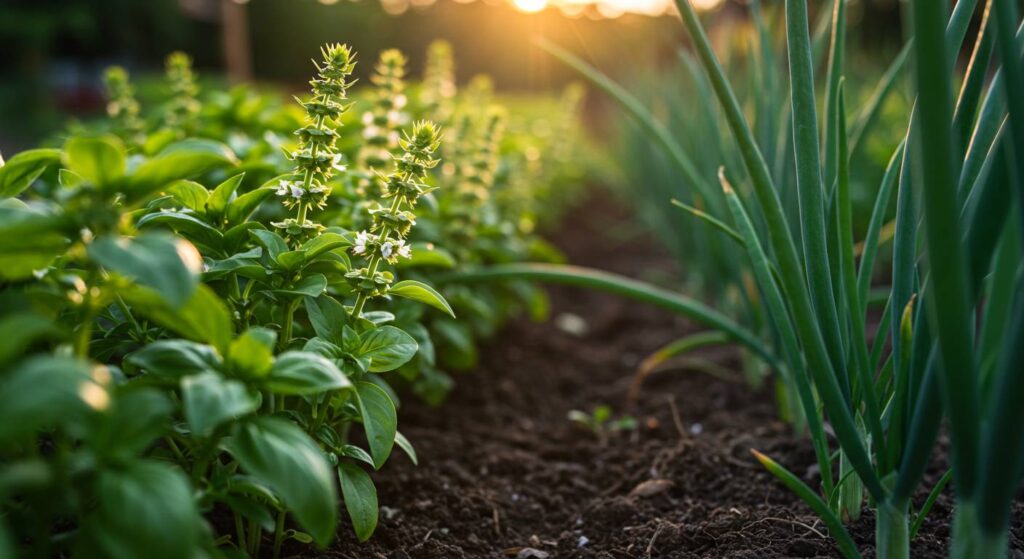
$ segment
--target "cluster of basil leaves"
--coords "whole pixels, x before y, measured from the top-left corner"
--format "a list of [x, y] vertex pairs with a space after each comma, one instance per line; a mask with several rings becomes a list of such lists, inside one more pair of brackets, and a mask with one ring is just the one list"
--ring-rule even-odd
[[[264, 95], [238, 90], [211, 93], [196, 121], [197, 137], [175, 142], [160, 130], [149, 130], [142, 145], [127, 144], [111, 134], [74, 134], [61, 147], [29, 150], [13, 156], [0, 170], [0, 533], [0, 554], [176, 557], [259, 552], [264, 532], [275, 533], [275, 553], [284, 537], [326, 545], [336, 532], [338, 487], [352, 524], [361, 541], [372, 534], [379, 518], [376, 491], [366, 468], [380, 469], [397, 445], [415, 461], [415, 450], [397, 429], [395, 382], [406, 384], [431, 402], [439, 402], [452, 383], [444, 370], [469, 368], [475, 363], [477, 339], [491, 335], [512, 312], [525, 307], [541, 317], [546, 306], [541, 292], [526, 284], [479, 288], [447, 287], [451, 306], [430, 290], [406, 289], [406, 296], [353, 319], [345, 306], [353, 201], [344, 190], [324, 215], [327, 232], [294, 249], [267, 225], [280, 211], [271, 201], [285, 163], [275, 145], [295, 122], [294, 115]], [[470, 254], [458, 258], [441, 248], [446, 238], [439, 199], [426, 202], [411, 258], [398, 266], [411, 286], [462, 265], [558, 256], [534, 235], [508, 224], [523, 213], [488, 220]], [[495, 188], [510, 187], [520, 168], [522, 145], [509, 144]], [[284, 328], [284, 315], [300, 311], [294, 330]], [[389, 383], [379, 374], [396, 370]]]

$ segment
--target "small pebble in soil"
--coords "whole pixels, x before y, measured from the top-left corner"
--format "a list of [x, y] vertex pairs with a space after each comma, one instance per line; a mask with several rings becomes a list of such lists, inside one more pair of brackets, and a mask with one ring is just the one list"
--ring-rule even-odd
[[581, 317], [573, 313], [566, 312], [558, 314], [555, 318], [555, 326], [564, 332], [577, 337], [581, 337], [585, 336], [588, 330], [588, 326], [585, 320]]
[[629, 494], [630, 497], [650, 497], [671, 489], [675, 484], [673, 481], [665, 479], [651, 479], [640, 483], [631, 490]]
[[582, 548], [586, 546], [586, 545], [590, 543], [590, 540], [586, 536], [580, 535], [577, 541], [577, 546], [578, 548]]
[[523, 548], [515, 555], [516, 559], [546, 559], [550, 557], [550, 553], [534, 548]]
[[690, 428], [690, 433], [695, 436], [700, 435], [703, 431], [703, 425], [700, 423], [694, 423]]

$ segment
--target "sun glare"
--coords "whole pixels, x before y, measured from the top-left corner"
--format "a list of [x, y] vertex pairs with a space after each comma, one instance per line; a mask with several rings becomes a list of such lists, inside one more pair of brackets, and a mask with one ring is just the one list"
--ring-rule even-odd
[[548, 4], [547, 0], [514, 0], [515, 7], [521, 11], [529, 13], [539, 12], [545, 8]]
[[[572, 17], [579, 17], [588, 12], [587, 8], [591, 8], [590, 14], [605, 18], [615, 18], [627, 13], [657, 16], [673, 13], [674, 7], [673, 0], [511, 0], [513, 5], [522, 12], [531, 13], [539, 12], [550, 6], [559, 8], [565, 15]], [[715, 8], [721, 4], [723, 0], [691, 0], [695, 8], [699, 10], [707, 10]]]

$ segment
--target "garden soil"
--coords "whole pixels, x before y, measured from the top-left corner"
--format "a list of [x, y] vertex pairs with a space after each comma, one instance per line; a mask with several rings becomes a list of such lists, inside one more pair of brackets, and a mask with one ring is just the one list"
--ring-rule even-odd
[[[754, 389], [742, 381], [743, 362], [737, 349], [704, 350], [689, 364], [654, 374], [646, 380], [635, 403], [628, 402], [629, 388], [641, 359], [665, 343], [699, 330], [697, 324], [652, 307], [577, 288], [551, 287], [552, 320], [542, 323], [517, 318], [482, 348], [479, 366], [472, 373], [459, 375], [448, 401], [437, 410], [406, 396], [400, 415], [400, 428], [418, 449], [419, 467], [398, 452], [375, 477], [382, 509], [380, 524], [370, 542], [358, 544], [345, 517], [339, 524], [339, 537], [328, 550], [311, 552], [298, 544], [285, 550], [311, 557], [364, 559], [561, 558], [800, 558], [840, 556], [815, 514], [764, 470], [752, 457], [750, 449], [761, 450], [817, 487], [818, 475], [811, 445], [778, 419], [769, 387]], [[630, 230], [630, 216], [599, 193], [568, 216], [561, 230], [550, 235], [572, 262], [659, 282], [678, 276], [673, 261], [650, 240]], [[945, 557], [948, 548], [953, 489], [946, 488], [912, 544], [912, 557]], [[613, 408], [613, 421], [627, 415], [635, 419], [635, 428], [592, 432], [566, 418], [571, 410], [589, 412], [601, 404]], [[873, 515], [867, 508], [849, 530], [866, 557], [873, 557]], [[1010, 544], [1015, 558], [1024, 558], [1024, 506], [1017, 500]], [[915, 502], [919, 506], [946, 466], [941, 451], [932, 464]]]

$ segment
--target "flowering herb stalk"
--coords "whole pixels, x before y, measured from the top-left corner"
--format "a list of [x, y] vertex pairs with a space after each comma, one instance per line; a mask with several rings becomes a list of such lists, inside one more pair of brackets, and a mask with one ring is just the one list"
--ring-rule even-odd
[[358, 233], [351, 253], [367, 259], [367, 265], [360, 269], [349, 272], [347, 276], [358, 295], [352, 312], [353, 316], [359, 317], [368, 299], [386, 295], [393, 280], [392, 274], [378, 270], [382, 261], [394, 264], [401, 258], [411, 258], [411, 251], [405, 240], [415, 222], [415, 215], [412, 211], [420, 197], [435, 188], [424, 183], [428, 172], [441, 161], [433, 156], [440, 145], [441, 130], [431, 121], [419, 121], [414, 124], [412, 134], [407, 134], [399, 141], [404, 154], [394, 157], [395, 170], [386, 176], [380, 176], [383, 189], [382, 198], [391, 202], [388, 207], [378, 206], [369, 210], [372, 221], [371, 230]]
[[391, 154], [399, 145], [399, 127], [406, 123], [408, 116], [403, 110], [407, 103], [404, 78], [406, 73], [407, 58], [397, 49], [389, 49], [381, 52], [371, 80], [376, 87], [374, 105], [372, 109], [363, 114], [362, 121], [364, 125], [363, 134], [365, 143], [359, 154], [360, 166], [368, 168], [372, 172], [385, 169], [391, 159]]
[[422, 87], [420, 95], [420, 101], [424, 114], [429, 115], [438, 123], [446, 124], [452, 113], [453, 101], [457, 90], [455, 80], [455, 68], [451, 45], [447, 41], [435, 40], [428, 47]]
[[479, 129], [474, 132], [467, 122], [472, 120], [467, 114], [460, 123], [463, 134], [472, 138], [462, 139], [464, 152], [460, 154], [465, 163], [456, 162], [453, 179], [455, 197], [447, 207], [450, 230], [458, 242], [458, 246], [468, 246], [474, 239], [481, 224], [488, 219], [488, 204], [498, 165], [498, 149], [504, 133], [506, 114], [500, 107], [491, 107], [486, 113]]
[[310, 82], [314, 96], [311, 101], [299, 101], [307, 113], [307, 124], [295, 132], [299, 139], [299, 148], [287, 155], [295, 164], [295, 172], [292, 180], [284, 180], [279, 183], [276, 193], [287, 208], [296, 210], [296, 217], [273, 223], [295, 245], [324, 230], [324, 225], [306, 218], [310, 209], [324, 207], [331, 192], [329, 182], [335, 173], [346, 170], [335, 147], [339, 118], [350, 108], [345, 103], [348, 88], [353, 84], [349, 80], [355, 65], [354, 57], [348, 45], [334, 44], [321, 48], [322, 62], [316, 64], [319, 75]]
[[183, 52], [177, 51], [170, 54], [167, 58], [165, 64], [167, 80], [172, 95], [165, 114], [165, 124], [168, 129], [173, 130], [179, 139], [188, 136], [194, 119], [200, 110], [200, 106], [197, 97], [199, 90], [193, 70], [193, 62], [191, 57]]
[[115, 133], [129, 144], [135, 144], [139, 142], [143, 127], [140, 117], [140, 107], [129, 79], [129, 75], [123, 67], [113, 66], [105, 71], [103, 79], [108, 101], [106, 107], [107, 113], [113, 123], [113, 129]]

